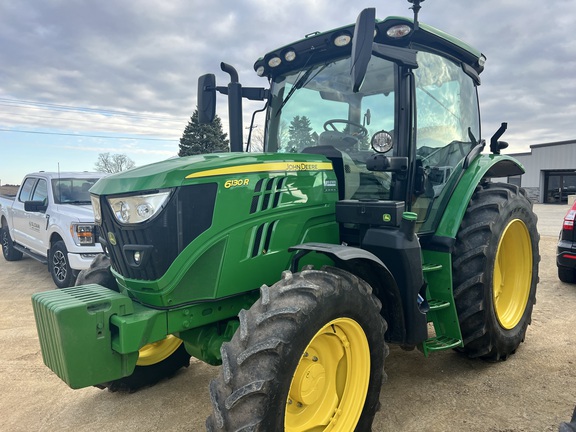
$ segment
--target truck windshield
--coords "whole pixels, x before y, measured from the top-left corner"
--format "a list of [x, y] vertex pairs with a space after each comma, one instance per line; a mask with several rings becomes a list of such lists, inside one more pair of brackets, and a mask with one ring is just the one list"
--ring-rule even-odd
[[282, 153], [319, 152], [318, 147], [333, 147], [342, 157], [346, 179], [345, 199], [379, 198], [389, 199], [389, 174], [368, 172], [365, 167], [366, 159], [374, 153], [370, 145], [371, 138], [376, 132], [387, 131], [393, 135], [394, 124], [396, 66], [391, 62], [373, 56], [360, 92], [353, 94], [350, 73], [350, 58], [345, 58], [332, 62], [320, 64], [277, 78], [271, 85], [272, 98], [265, 151]]
[[54, 198], [56, 204], [74, 204], [83, 205], [91, 203], [89, 190], [100, 178], [84, 178], [80, 179], [76, 178], [61, 178], [52, 180], [52, 187]]

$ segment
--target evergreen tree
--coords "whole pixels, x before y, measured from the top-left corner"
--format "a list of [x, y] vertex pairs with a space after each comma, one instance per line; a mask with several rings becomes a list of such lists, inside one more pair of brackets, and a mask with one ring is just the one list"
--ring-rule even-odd
[[311, 133], [312, 129], [310, 124], [310, 120], [305, 116], [295, 116], [289, 126], [288, 133], [289, 138], [288, 141], [288, 151], [292, 152], [296, 152], [306, 147], [313, 146], [314, 144], [314, 140]]
[[198, 120], [198, 111], [196, 108], [180, 139], [179, 149], [180, 148], [178, 155], [182, 157], [191, 155], [212, 153], [219, 152], [229, 152], [229, 142], [226, 135], [223, 131], [221, 121], [217, 114], [212, 124], [200, 124]]

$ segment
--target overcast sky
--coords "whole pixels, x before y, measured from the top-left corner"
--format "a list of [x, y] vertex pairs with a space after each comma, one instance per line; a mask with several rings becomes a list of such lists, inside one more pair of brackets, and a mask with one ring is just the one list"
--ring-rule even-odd
[[[0, 183], [18, 183], [26, 173], [39, 170], [57, 171], [92, 170], [100, 152], [124, 153], [140, 165], [172, 157], [178, 153], [178, 141], [196, 105], [197, 77], [205, 73], [216, 73], [218, 85], [225, 85], [230, 78], [218, 69], [221, 60], [235, 66], [244, 85], [265, 86], [267, 82], [254, 74], [253, 63], [263, 54], [315, 31], [323, 31], [354, 22], [362, 7], [375, 7], [378, 18], [394, 15], [412, 16], [407, 0], [215, 0], [211, 1], [187, 0], [0, 0]], [[428, 0], [422, 3], [420, 20], [461, 38], [485, 54], [487, 61], [480, 88], [483, 138], [489, 138], [503, 120], [510, 126], [503, 139], [511, 143], [508, 152], [525, 152], [533, 144], [576, 139], [576, 0]], [[219, 96], [218, 112], [227, 126], [225, 97]]]

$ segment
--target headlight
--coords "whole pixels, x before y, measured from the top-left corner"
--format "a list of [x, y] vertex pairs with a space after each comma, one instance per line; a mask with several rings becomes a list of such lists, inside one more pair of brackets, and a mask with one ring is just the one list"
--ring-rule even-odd
[[99, 196], [91, 195], [90, 197], [94, 214], [95, 223], [99, 225], [101, 225], [101, 220], [102, 220], [101, 216], [101, 212], [100, 201]]
[[72, 223], [70, 227], [70, 231], [73, 239], [76, 245], [81, 246], [93, 246], [95, 243], [95, 228], [94, 224], [82, 223]]
[[123, 224], [136, 224], [144, 222], [150, 219], [161, 211], [169, 197], [170, 191], [163, 192], [152, 194], [131, 196], [112, 198], [107, 199], [117, 220]]

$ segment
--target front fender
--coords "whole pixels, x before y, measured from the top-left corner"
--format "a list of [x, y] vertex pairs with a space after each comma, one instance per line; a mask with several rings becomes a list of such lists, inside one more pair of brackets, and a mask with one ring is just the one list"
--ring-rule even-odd
[[306, 243], [291, 247], [288, 251], [297, 251], [292, 261], [291, 272], [297, 272], [299, 260], [308, 253], [314, 252], [326, 255], [334, 262], [336, 267], [340, 268], [366, 281], [373, 288], [373, 293], [382, 303], [381, 315], [387, 320], [388, 328], [385, 339], [389, 342], [402, 343], [406, 340], [406, 325], [402, 299], [398, 285], [392, 273], [380, 259], [369, 251], [354, 247], [323, 243]]
[[496, 178], [520, 175], [525, 172], [524, 167], [515, 159], [507, 155], [499, 155], [491, 154], [489, 155], [482, 155], [473, 160], [463, 173], [457, 185], [452, 194], [436, 231], [436, 236], [455, 238], [469, 203], [476, 188], [484, 178]]

